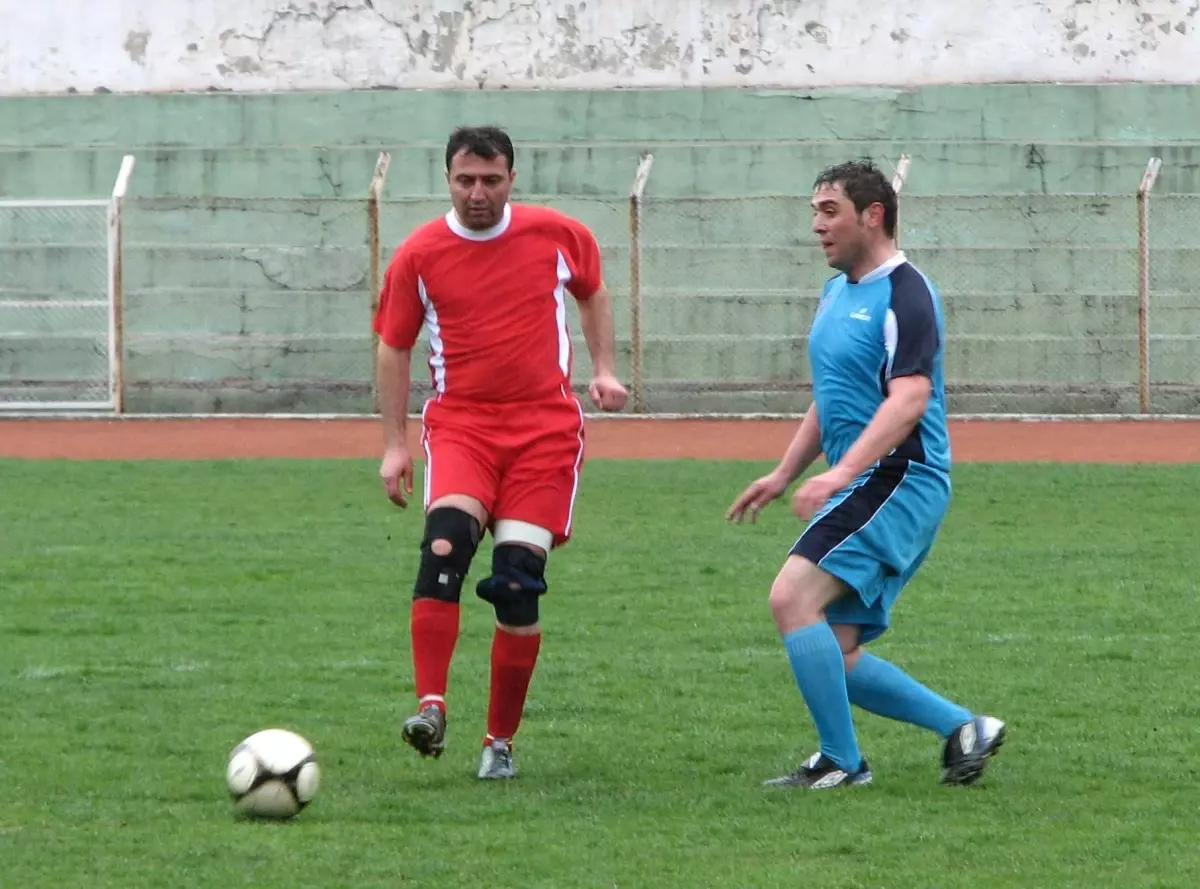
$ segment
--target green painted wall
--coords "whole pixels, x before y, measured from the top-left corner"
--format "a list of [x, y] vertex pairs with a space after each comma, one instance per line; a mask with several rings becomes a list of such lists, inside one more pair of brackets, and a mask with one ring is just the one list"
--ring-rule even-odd
[[527, 192], [571, 194], [626, 194], [640, 151], [651, 149], [659, 160], [650, 193], [666, 195], [800, 192], [818, 166], [850, 155], [868, 154], [892, 158], [907, 150], [913, 157], [912, 192], [1125, 191], [1136, 183], [1151, 150], [1164, 157], [1163, 190], [1200, 191], [1200, 119], [1196, 87], [1127, 85], [1095, 87], [1022, 85], [776, 93], [762, 90], [557, 92], [398, 92], [243, 95], [84, 96], [0, 98], [0, 193], [12, 197], [106, 195], [125, 151], [140, 158], [132, 194], [177, 195], [206, 194], [289, 197], [356, 197], [364, 194], [379, 150], [395, 153], [388, 190], [393, 194], [421, 194], [442, 190], [442, 144], [451, 127], [463, 122], [502, 121], [521, 142], [520, 183]]
[[[102, 96], [0, 99], [0, 193], [10, 197], [73, 197], [106, 195], [124, 152], [138, 156], [125, 227], [127, 367], [130, 410], [357, 411], [369, 408], [370, 306], [365, 191], [379, 150], [393, 153], [380, 236], [385, 257], [415, 223], [444, 210], [441, 142], [462, 121], [502, 121], [519, 141], [519, 193], [546, 199], [586, 220], [598, 233], [617, 300], [623, 364], [629, 365], [628, 189], [641, 152], [655, 153], [644, 217], [643, 324], [648, 402], [656, 410], [796, 410], [807, 402], [795, 386], [807, 379], [803, 339], [819, 284], [829, 275], [808, 234], [807, 189], [820, 166], [860, 154], [891, 162], [906, 150], [913, 161], [902, 203], [902, 245], [943, 290], [951, 336], [946, 360], [956, 411], [1100, 411], [1136, 409], [1138, 302], [1136, 185], [1151, 154], [1165, 161], [1152, 205], [1153, 373], [1157, 409], [1194, 412], [1200, 384], [1200, 87], [984, 87], [808, 93], [758, 91], [466, 92], [379, 92], [280, 95]], [[0, 210], [0, 298], [96, 297], [95, 228]], [[104, 317], [91, 309], [60, 313], [55, 327], [36, 309], [0, 309], [0, 386], [6, 381], [94, 375], [105, 366], [94, 345]], [[45, 398], [68, 393], [70, 383], [43, 389]], [[589, 369], [580, 341], [580, 379]]]

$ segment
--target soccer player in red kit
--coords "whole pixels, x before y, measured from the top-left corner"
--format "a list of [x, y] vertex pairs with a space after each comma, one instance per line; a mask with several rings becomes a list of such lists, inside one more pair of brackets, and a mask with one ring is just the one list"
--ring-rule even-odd
[[513, 143], [500, 128], [481, 127], [456, 129], [446, 145], [446, 164], [452, 210], [416, 229], [398, 248], [386, 271], [373, 328], [379, 336], [377, 375], [386, 446], [380, 473], [389, 498], [402, 508], [412, 492], [413, 462], [405, 439], [411, 351], [424, 324], [431, 347], [428, 362], [434, 393], [424, 406], [421, 441], [425, 452], [425, 525], [410, 617], [418, 709], [403, 725], [402, 738], [423, 756], [440, 756], [445, 747], [447, 675], [459, 634], [461, 590], [484, 530], [491, 530], [494, 542], [491, 574], [477, 583], [475, 592], [495, 610], [487, 729], [478, 773], [479, 779], [514, 778], [513, 743], [540, 648], [539, 600], [547, 589], [544, 573], [549, 552], [569, 540], [584, 451], [583, 407], [571, 388], [572, 349], [566, 322], [566, 298], [575, 299], [594, 371], [588, 392], [593, 403], [605, 412], [622, 410], [628, 394], [615, 375], [611, 298], [603, 282], [599, 246], [586, 225], [555, 210], [509, 202], [515, 176]]

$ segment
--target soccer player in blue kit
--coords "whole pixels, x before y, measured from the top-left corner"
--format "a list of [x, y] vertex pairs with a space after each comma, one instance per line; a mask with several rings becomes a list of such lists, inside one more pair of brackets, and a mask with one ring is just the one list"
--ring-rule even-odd
[[792, 547], [770, 590], [769, 604], [799, 688], [819, 735], [820, 749], [790, 774], [767, 781], [766, 785], [822, 789], [869, 783], [873, 776], [858, 743], [850, 705], [935, 732], [943, 741], [941, 783], [963, 785], [975, 783], [1005, 737], [1003, 721], [973, 712], [936, 694], [894, 665], [862, 650], [888, 628], [890, 609], [931, 550], [950, 501], [950, 450], [943, 379], [944, 325], [937, 288], [895, 246], [897, 196], [885, 176], [871, 163], [854, 161], [823, 170], [814, 183], [812, 231], [818, 236], [829, 265], [841, 273], [825, 283], [808, 340], [814, 399], [775, 471], [753, 482], [733, 503], [726, 517], [739, 523], [747, 513], [752, 521], [824, 452], [829, 469], [806, 480], [793, 495], [793, 512], [809, 524]]

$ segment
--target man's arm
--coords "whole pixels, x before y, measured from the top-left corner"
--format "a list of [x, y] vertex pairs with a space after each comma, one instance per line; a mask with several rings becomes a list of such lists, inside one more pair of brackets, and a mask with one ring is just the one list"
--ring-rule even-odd
[[585, 337], [595, 376], [616, 376], [615, 361], [615, 338], [611, 296], [605, 284], [601, 283], [598, 289], [586, 299], [578, 301], [581, 327]]
[[405, 241], [397, 250], [386, 270], [381, 288], [379, 304], [371, 326], [379, 338], [376, 353], [376, 383], [387, 448], [406, 447], [406, 419], [411, 380], [410, 375], [411, 351], [424, 321], [424, 308], [419, 295], [419, 281], [414, 266], [414, 258], [411, 244]]
[[793, 496], [793, 511], [804, 520], [814, 515], [833, 494], [849, 485], [861, 473], [904, 441], [924, 413], [930, 390], [930, 379], [917, 373], [890, 379], [889, 394], [877, 410], [873, 418], [841, 460], [826, 472], [809, 478]]
[[407, 446], [406, 430], [407, 422], [407, 412], [411, 381], [410, 367], [411, 359], [411, 349], [396, 349], [381, 341], [378, 345], [376, 367], [376, 382], [379, 395], [381, 415], [384, 429], [385, 447], [391, 449]]
[[413, 266], [412, 257], [405, 244], [400, 247], [385, 273], [379, 307], [373, 322], [373, 329], [379, 336], [376, 359], [376, 382], [384, 431], [385, 451], [379, 472], [389, 499], [401, 508], [407, 505], [406, 496], [413, 491], [413, 461], [407, 445], [407, 410], [410, 391], [410, 371], [411, 351], [423, 322], [423, 309], [418, 292], [418, 279]]
[[807, 411], [775, 471], [783, 481], [785, 487], [797, 479], [820, 455], [822, 451], [818, 413], [815, 400]]
[[[784, 489], [803, 474], [822, 453], [820, 422], [814, 392], [814, 397], [775, 472], [784, 481]], [[818, 305], [819, 312], [830, 292], [831, 285], [834, 279], [830, 279], [823, 285]]]
[[870, 422], [836, 467], [850, 478], [856, 477], [873, 464], [887, 455], [910, 435], [926, 410], [931, 390], [931, 380], [924, 375], [915, 374], [901, 377], [893, 377], [889, 382], [889, 392]]
[[753, 522], [766, 505], [781, 495], [794, 480], [801, 475], [821, 453], [819, 421], [815, 400], [810, 406], [779, 463], [773, 471], [751, 483], [735, 500], [726, 513], [727, 519], [740, 523], [748, 511]]
[[603, 280], [601, 252], [594, 234], [583, 223], [565, 216], [561, 233], [562, 243], [573, 258], [573, 277], [568, 287], [576, 299], [580, 314], [580, 321], [593, 367], [593, 377], [588, 387], [592, 402], [604, 411], [620, 411], [626, 403], [627, 391], [616, 376], [615, 339], [611, 296]]

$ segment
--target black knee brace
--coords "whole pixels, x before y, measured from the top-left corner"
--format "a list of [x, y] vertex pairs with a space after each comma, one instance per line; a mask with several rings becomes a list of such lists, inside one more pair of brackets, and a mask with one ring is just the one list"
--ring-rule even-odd
[[494, 549], [492, 563], [492, 576], [480, 581], [477, 585], [476, 592], [479, 597], [493, 605], [498, 623], [516, 627], [531, 626], [537, 623], [539, 618], [539, 597], [548, 590], [544, 578], [546, 559], [521, 544], [498, 544]]
[[[421, 558], [413, 591], [413, 599], [428, 598], [457, 603], [460, 599], [462, 586], [482, 536], [481, 524], [468, 513], [453, 507], [440, 507], [427, 514], [424, 537], [421, 543]], [[432, 544], [439, 539], [450, 544], [450, 552], [444, 556], [433, 553]]]

